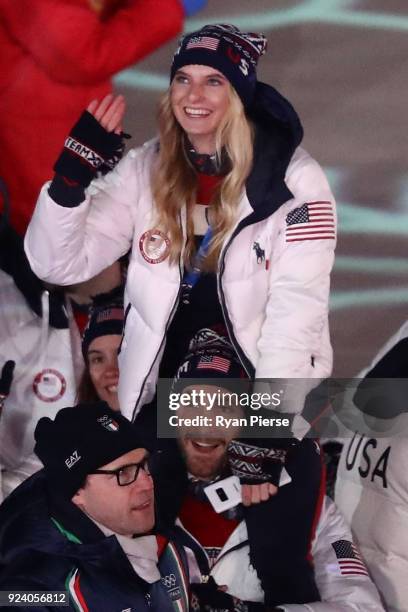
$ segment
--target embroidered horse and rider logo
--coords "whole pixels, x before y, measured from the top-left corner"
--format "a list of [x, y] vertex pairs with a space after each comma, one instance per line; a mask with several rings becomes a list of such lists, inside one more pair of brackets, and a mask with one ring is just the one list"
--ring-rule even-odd
[[265, 250], [261, 248], [259, 242], [255, 241], [253, 244], [253, 249], [255, 252], [256, 257], [257, 261], [257, 264], [263, 263], [265, 260]]

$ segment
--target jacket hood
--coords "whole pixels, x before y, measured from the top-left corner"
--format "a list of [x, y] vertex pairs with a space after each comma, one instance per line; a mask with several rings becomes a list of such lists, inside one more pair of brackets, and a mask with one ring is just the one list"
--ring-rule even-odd
[[254, 153], [253, 166], [246, 184], [247, 195], [254, 212], [249, 221], [253, 222], [261, 220], [267, 217], [277, 210], [282, 204], [293, 197], [284, 180], [287, 168], [295, 150], [302, 140], [303, 136], [303, 130], [299, 117], [291, 104], [275, 88], [258, 81], [254, 101], [246, 113], [255, 126]]
[[277, 148], [280, 155], [288, 154], [292, 155], [295, 149], [301, 142], [303, 138], [303, 129], [298, 115], [291, 103], [273, 87], [262, 82], [258, 82], [256, 87], [254, 100], [248, 111], [248, 115], [262, 131], [274, 137]]

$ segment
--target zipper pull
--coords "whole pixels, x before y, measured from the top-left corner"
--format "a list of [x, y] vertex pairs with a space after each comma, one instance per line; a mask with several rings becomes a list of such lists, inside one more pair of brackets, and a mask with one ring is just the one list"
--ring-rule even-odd
[[145, 598], [148, 608], [150, 608], [152, 604], [151, 600], [151, 596], [150, 593], [146, 593], [145, 596]]

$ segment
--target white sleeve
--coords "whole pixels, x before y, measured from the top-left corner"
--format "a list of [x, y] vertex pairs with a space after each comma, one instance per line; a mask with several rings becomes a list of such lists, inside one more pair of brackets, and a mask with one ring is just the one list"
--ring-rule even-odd
[[277, 211], [279, 228], [276, 235], [271, 255], [268, 300], [265, 318], [258, 343], [259, 357], [256, 369], [257, 378], [323, 378], [331, 374], [332, 360], [330, 342], [328, 336], [328, 307], [330, 284], [330, 275], [334, 260], [334, 252], [336, 241], [336, 214], [335, 201], [325, 176], [318, 163], [302, 150], [298, 150], [289, 166], [285, 182], [295, 197]]
[[376, 587], [368, 575], [364, 572], [347, 574], [342, 573], [339, 563], [339, 559], [335, 551], [344, 542], [346, 546], [353, 544], [352, 535], [340, 512], [332, 501], [326, 497], [324, 504], [312, 550], [315, 567], [316, 582], [321, 596], [321, 602], [300, 605], [294, 604], [279, 606], [288, 612], [384, 612]]
[[88, 280], [110, 265], [128, 251], [132, 243], [134, 223], [133, 216], [137, 201], [141, 196], [139, 187], [140, 181], [137, 163], [143, 149], [130, 151], [114, 170], [102, 178], [94, 180], [86, 191], [86, 199], [77, 206], [71, 208], [62, 206], [53, 201], [48, 193], [49, 182], [42, 189], [36, 207], [25, 237], [25, 250], [31, 266], [36, 275], [43, 280], [60, 285], [68, 285]]

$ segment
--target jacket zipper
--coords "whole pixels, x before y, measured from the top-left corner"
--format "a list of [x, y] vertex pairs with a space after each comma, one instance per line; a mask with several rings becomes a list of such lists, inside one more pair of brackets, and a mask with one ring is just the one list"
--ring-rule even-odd
[[[246, 356], [240, 346], [233, 332], [233, 328], [226, 309], [224, 293], [222, 287], [221, 278], [225, 268], [225, 255], [234, 238], [242, 229], [241, 225], [245, 219], [243, 219], [238, 225], [232, 234], [221, 255], [221, 260], [220, 269], [217, 280], [218, 290], [218, 294], [222, 311], [230, 339], [249, 378], [252, 378], [254, 374], [254, 368], [250, 361]], [[143, 394], [144, 387], [163, 345], [168, 329], [169, 323], [172, 319], [178, 303], [181, 291], [181, 287], [183, 275], [182, 258], [182, 252], [179, 259], [179, 270], [180, 284], [178, 293], [167, 321], [164, 334], [158, 350], [141, 387], [138, 399], [136, 401], [132, 416], [132, 423], [135, 420], [140, 400]]]
[[247, 545], [248, 545], [249, 541], [250, 540], [246, 539], [233, 546], [229, 548], [223, 553], [219, 555], [213, 566], [211, 570], [226, 556], [232, 552], [233, 552], [242, 548]]
[[124, 316], [123, 329], [122, 337], [120, 341], [120, 344], [118, 350], [118, 355], [120, 354], [124, 337], [125, 335], [125, 331], [128, 314], [129, 314], [131, 306], [131, 305], [130, 301], [126, 308]]
[[254, 374], [254, 368], [250, 361], [241, 348], [233, 332], [233, 327], [226, 308], [225, 302], [225, 298], [222, 286], [221, 278], [224, 272], [225, 266], [225, 255], [233, 240], [240, 230], [239, 227], [241, 223], [239, 223], [222, 252], [219, 271], [217, 281], [218, 279], [218, 292], [220, 303], [227, 329], [229, 337], [240, 360], [249, 378], [252, 378]]

